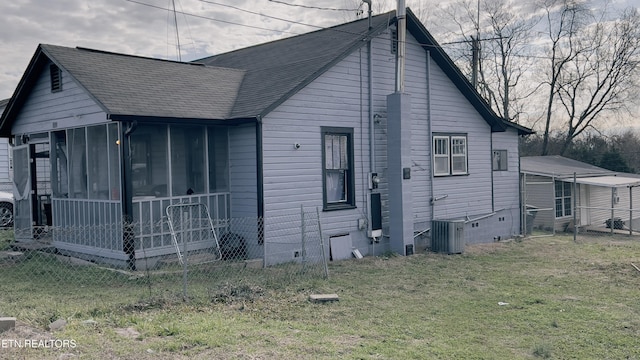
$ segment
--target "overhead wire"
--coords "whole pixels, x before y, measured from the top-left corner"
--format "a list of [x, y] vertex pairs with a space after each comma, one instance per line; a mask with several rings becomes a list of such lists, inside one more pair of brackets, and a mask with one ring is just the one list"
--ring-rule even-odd
[[[288, 33], [296, 35], [300, 35], [303, 33], [298, 33], [285, 30], [279, 30], [266, 28], [229, 21], [200, 15], [185, 12], [181, 11], [176, 12], [186, 16], [190, 16], [203, 19], [224, 23], [232, 25], [236, 25], [259, 30], [264, 30], [272, 32]], [[124, 0], [129, 2], [166, 11], [172, 11], [169, 9], [135, 0]]]
[[210, 4], [215, 5], [231, 8], [240, 11], [248, 13], [278, 20], [290, 23], [302, 25], [316, 28], [323, 29], [324, 27], [316, 25], [304, 23], [296, 21], [269, 15], [240, 8], [236, 6], [205, 0], [199, 0], [199, 1]]
[[[237, 10], [255, 14], [256, 15], [272, 18], [291, 23], [314, 27], [321, 30], [326, 30], [353, 35], [360, 36], [364, 34], [338, 29], [331, 27], [326, 27], [299, 22], [287, 19], [274, 17], [266, 14], [259, 13], [229, 5], [217, 3], [210, 1], [199, 0], [201, 1], [212, 4], [234, 8]], [[195, 14], [182, 11], [177, 12], [183, 15], [188, 16], [234, 25], [273, 32], [287, 33], [295, 35], [301, 35], [305, 33], [294, 32], [290, 31], [273, 29], [244, 24]], [[125, 1], [166, 11], [173, 11], [169, 9], [135, 0], [125, 0]], [[424, 47], [437, 48], [444, 50], [443, 46], [433, 44], [415, 43], [405, 41], [404, 44], [417, 45]], [[358, 10], [356, 9], [348, 9], [351, 10]]]
[[270, 2], [276, 3], [293, 7], [299, 7], [304, 8], [321, 10], [336, 11], [358, 11], [359, 9], [334, 8], [320, 7], [307, 5], [295, 4], [277, 0], [267, 0]]

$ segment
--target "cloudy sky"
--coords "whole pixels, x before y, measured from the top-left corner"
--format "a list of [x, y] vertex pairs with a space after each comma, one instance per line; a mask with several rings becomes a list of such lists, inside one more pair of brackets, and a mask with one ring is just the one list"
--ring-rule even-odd
[[[177, 59], [176, 40], [173, 13], [165, 9], [172, 9], [172, 0], [13, 0], [0, 2], [0, 17], [2, 21], [0, 28], [0, 100], [11, 96], [39, 43], [76, 47], [77, 46], [144, 56]], [[182, 60], [190, 60], [284, 37], [307, 32], [356, 18], [355, 11], [324, 10], [286, 5], [276, 1], [264, 0], [175, 0], [176, 14], [180, 37]], [[357, 7], [357, 1], [337, 0], [283, 0], [282, 2], [326, 8], [344, 9]], [[287, 20], [283, 21], [253, 13], [263, 14]]]
[[[359, 0], [136, 0], [12, 0], [0, 2], [0, 46], [0, 100], [11, 96], [38, 44], [43, 43], [73, 47], [77, 46], [137, 55], [170, 59], [177, 59], [175, 26], [172, 9], [175, 2], [182, 60], [190, 60], [284, 37], [307, 32], [355, 19]], [[452, 0], [415, 0], [406, 2], [417, 13], [427, 12], [432, 4], [441, 4]], [[395, 0], [373, 0], [375, 12], [379, 12], [394, 8]], [[640, 0], [613, 0], [617, 6], [640, 5]]]

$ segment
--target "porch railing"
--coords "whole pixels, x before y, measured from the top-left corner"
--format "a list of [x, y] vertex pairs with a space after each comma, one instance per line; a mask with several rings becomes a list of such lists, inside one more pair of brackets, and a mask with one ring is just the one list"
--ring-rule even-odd
[[[116, 259], [125, 258], [123, 251], [123, 225], [122, 204], [118, 201], [78, 199], [52, 199], [53, 240], [57, 248], [73, 252], [110, 257]], [[207, 205], [217, 234], [228, 232], [231, 209], [231, 193], [219, 193], [183, 196], [177, 197], [134, 197], [133, 202], [133, 217], [136, 258], [154, 257], [173, 253], [174, 249], [165, 212], [166, 206], [184, 203], [201, 203]], [[198, 247], [205, 248], [208, 244], [194, 244], [194, 251]]]
[[53, 240], [57, 248], [72, 251], [97, 253], [104, 254], [110, 252], [119, 255], [123, 252], [122, 235], [122, 207], [120, 201], [76, 199], [59, 199], [53, 198], [52, 206]]
[[[152, 257], [175, 253], [170, 231], [166, 216], [165, 209], [170, 205], [189, 203], [201, 203], [207, 206], [217, 234], [223, 233], [228, 231], [231, 208], [231, 196], [229, 192], [208, 194], [191, 195], [176, 197], [133, 197], [133, 223], [136, 224], [134, 229], [137, 239], [135, 243], [136, 259]], [[203, 242], [202, 244], [191, 244], [193, 250], [203, 249], [211, 245]]]

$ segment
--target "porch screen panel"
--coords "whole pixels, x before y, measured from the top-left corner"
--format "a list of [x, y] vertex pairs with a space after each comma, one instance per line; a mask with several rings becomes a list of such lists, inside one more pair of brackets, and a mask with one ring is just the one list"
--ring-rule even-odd
[[208, 127], [208, 151], [209, 173], [209, 193], [221, 192], [225, 192], [229, 190], [228, 154], [228, 135], [227, 128], [221, 127]]
[[109, 165], [109, 178], [110, 194], [111, 200], [120, 200], [120, 191], [121, 187], [120, 182], [121, 177], [120, 170], [120, 146], [118, 125], [117, 123], [108, 124], [108, 143]]
[[68, 159], [69, 177], [69, 198], [87, 199], [87, 174], [86, 151], [86, 145], [85, 128], [82, 128], [68, 130], [68, 145], [69, 155]]
[[172, 125], [170, 128], [171, 146], [171, 165], [172, 195], [175, 196], [195, 194], [204, 194], [206, 177], [205, 178], [204, 128], [199, 126], [176, 126]]
[[68, 154], [66, 138], [66, 131], [58, 131], [52, 133], [51, 154], [51, 171], [52, 177], [51, 177], [53, 197], [56, 198], [67, 198], [69, 193], [68, 188]]
[[131, 156], [133, 196], [150, 196], [163, 197], [168, 195], [167, 185], [168, 183], [167, 127], [163, 125], [140, 125], [131, 135]]
[[89, 199], [100, 199], [105, 200], [109, 199], [109, 160], [106, 125], [92, 126], [87, 128], [87, 132], [88, 168], [89, 192]]

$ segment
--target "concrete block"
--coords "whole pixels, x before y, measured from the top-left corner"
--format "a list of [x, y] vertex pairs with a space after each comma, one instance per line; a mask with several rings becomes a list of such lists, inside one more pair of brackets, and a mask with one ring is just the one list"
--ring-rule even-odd
[[14, 251], [0, 251], [0, 260], [5, 260], [12, 261], [16, 262], [22, 260], [24, 256], [24, 252]]
[[320, 303], [328, 302], [339, 301], [339, 298], [337, 294], [312, 294], [308, 297], [311, 302]]
[[0, 317], [0, 333], [11, 330], [15, 329], [16, 318], [12, 317]]

